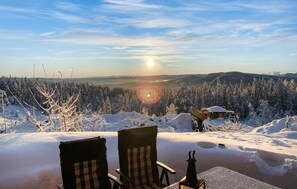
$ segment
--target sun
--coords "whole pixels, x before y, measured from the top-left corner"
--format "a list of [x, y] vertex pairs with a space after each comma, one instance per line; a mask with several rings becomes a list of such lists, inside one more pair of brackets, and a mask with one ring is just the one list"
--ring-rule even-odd
[[146, 63], [146, 64], [148, 68], [152, 68], [154, 66], [154, 62], [152, 58], [148, 58], [147, 62]]

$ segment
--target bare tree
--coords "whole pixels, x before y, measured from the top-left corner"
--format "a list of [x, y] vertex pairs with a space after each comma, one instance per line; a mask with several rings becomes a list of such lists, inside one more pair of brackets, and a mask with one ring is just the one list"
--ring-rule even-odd
[[78, 113], [76, 112], [78, 97], [79, 99], [79, 95], [77, 95], [67, 96], [66, 100], [62, 102], [62, 98], [58, 98], [57, 94], [59, 94], [57, 88], [56, 88], [52, 91], [47, 88], [46, 86], [39, 83], [37, 83], [35, 87], [36, 87], [37, 91], [42, 94], [45, 99], [45, 100], [42, 104], [37, 101], [36, 98], [34, 98], [38, 105], [42, 110], [46, 112], [46, 114], [48, 117], [47, 123], [43, 125], [47, 128], [48, 128], [53, 131], [57, 131], [59, 130], [68, 132], [69, 131], [82, 131], [84, 130], [83, 125], [81, 119], [83, 115], [80, 114], [82, 113]]

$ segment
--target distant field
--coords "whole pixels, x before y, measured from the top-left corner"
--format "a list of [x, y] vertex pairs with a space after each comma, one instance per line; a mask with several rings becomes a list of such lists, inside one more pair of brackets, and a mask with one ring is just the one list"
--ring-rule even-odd
[[167, 76], [157, 76], [137, 77], [124, 77], [126, 76], [120, 77], [107, 77], [87, 78], [67, 79], [67, 81], [69, 81], [79, 83], [88, 83], [97, 85], [106, 86], [113, 88], [117, 87], [131, 89], [135, 88], [142, 85], [157, 85], [162, 88], [172, 88], [179, 87], [184, 78], [188, 77], [184, 75], [169, 76], [165, 75]]

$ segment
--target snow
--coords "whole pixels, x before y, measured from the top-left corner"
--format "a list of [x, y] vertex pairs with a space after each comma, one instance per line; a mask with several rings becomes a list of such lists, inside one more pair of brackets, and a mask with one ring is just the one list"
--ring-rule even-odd
[[291, 117], [288, 123], [288, 128], [289, 129], [285, 128], [286, 120], [286, 118], [282, 118], [282, 119], [275, 120], [265, 125], [255, 128], [252, 132], [256, 133], [265, 134], [281, 134], [285, 133], [289, 131], [297, 131], [297, 116], [293, 116], [295, 117]]
[[[200, 133], [191, 131], [191, 118], [190, 114], [171, 114], [160, 117], [151, 117], [142, 115], [136, 112], [119, 112], [118, 114], [90, 115], [85, 116], [84, 123], [87, 123], [87, 130], [95, 130], [95, 132], [41, 132], [37, 133], [35, 128], [27, 121], [24, 112], [17, 106], [8, 106], [4, 115], [0, 115], [0, 126], [6, 125], [8, 128], [8, 133], [0, 134], [0, 188], [6, 189], [15, 188], [33, 188], [48, 189], [55, 188], [62, 182], [61, 177], [59, 161], [59, 142], [99, 136], [103, 137], [107, 139], [107, 152], [109, 172], [116, 175], [114, 170], [119, 167], [118, 162], [117, 139], [117, 130], [135, 127], [141, 125], [145, 126], [152, 125], [157, 125], [159, 129], [157, 141], [158, 155], [159, 160], [177, 171], [177, 175], [170, 175], [170, 182], [178, 182], [186, 173], [187, 162], [186, 162], [188, 150], [196, 150], [196, 165], [198, 173], [216, 166], [223, 166], [241, 173], [282, 188], [295, 188], [297, 184], [297, 116], [290, 117], [288, 128], [285, 128], [286, 118], [279, 119], [265, 125], [249, 130], [236, 129], [226, 132], [208, 132]], [[93, 123], [98, 123], [98, 127], [90, 128]], [[225, 147], [218, 146], [223, 143]]]
[[205, 109], [209, 112], [227, 112], [227, 110], [219, 106], [212, 106]]
[[222, 118], [217, 118], [215, 119], [205, 119], [203, 122], [203, 123], [206, 127], [206, 125], [213, 127], [223, 127], [223, 126], [232, 124], [232, 121], [230, 119]]

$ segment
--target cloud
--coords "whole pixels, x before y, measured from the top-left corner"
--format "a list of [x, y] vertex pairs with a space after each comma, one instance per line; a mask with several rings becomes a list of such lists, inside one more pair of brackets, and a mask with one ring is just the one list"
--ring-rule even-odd
[[80, 5], [74, 4], [75, 3], [65, 2], [57, 2], [56, 5], [56, 7], [60, 9], [65, 11], [74, 12], [81, 11], [81, 9]]
[[171, 67], [182, 67], [184, 65], [180, 64], [169, 64], [166, 66]]
[[187, 20], [162, 18], [158, 18], [160, 19], [147, 19], [149, 20], [141, 19], [120, 19], [115, 22], [117, 22], [123, 24], [131, 25], [135, 27], [142, 28], [177, 28], [184, 27], [190, 25], [190, 21], [189, 23]]
[[127, 10], [132, 10], [149, 9], [156, 9], [162, 7], [162, 6], [154, 4], [150, 4], [146, 3], [142, 0], [104, 0], [105, 4], [104, 7], [110, 9]]
[[47, 37], [52, 36], [57, 32], [44, 32], [46, 33], [41, 33], [40, 36], [43, 37]]
[[24, 13], [40, 13], [40, 11], [38, 10], [26, 8], [22, 8], [10, 6], [6, 6], [0, 5], [0, 10], [3, 11], [11, 12]]
[[290, 53], [289, 56], [297, 56], [297, 53]]
[[[92, 22], [92, 20], [88, 18], [83, 17], [68, 13], [64, 13], [59, 11], [46, 10], [38, 9], [39, 10], [35, 9], [24, 8], [9, 6], [4, 6], [0, 5], [0, 11], [15, 12], [15, 13], [26, 14], [36, 14], [40, 16], [40, 17], [45, 15], [46, 16], [54, 17], [55, 18], [66, 21], [70, 23], [88, 23]], [[76, 10], [75, 5], [70, 3], [64, 4], [66, 3], [59, 4], [60, 8], [63, 6], [64, 10], [68, 8], [69, 11], [70, 10]], [[72, 8], [71, 6], [72, 4]]]
[[296, 4], [289, 1], [239, 1], [233, 0], [227, 1], [216, 0], [212, 1], [200, 1], [198, 4], [197, 2], [191, 3], [185, 2], [187, 3], [181, 2], [180, 6], [176, 7], [173, 7], [173, 9], [188, 11], [211, 12], [215, 12], [236, 11], [252, 11], [263, 14], [273, 14], [284, 13], [291, 9], [296, 8]]
[[272, 13], [270, 14], [282, 13], [287, 12], [289, 9], [296, 8], [296, 4], [292, 4], [291, 2], [287, 1], [269, 1], [269, 3], [268, 3], [265, 1], [254, 1], [249, 3], [245, 2], [241, 2], [236, 1], [230, 3], [234, 5], [233, 6], [239, 7], [242, 9], [249, 9], [263, 13]]
[[18, 40], [16, 41], [24, 40], [28, 40], [35, 36], [34, 34], [29, 32], [23, 31], [18, 31], [4, 30], [0, 30], [0, 39], [7, 40]]
[[131, 47], [121, 46], [114, 46], [116, 47], [112, 47], [111, 49], [116, 50], [125, 50], [130, 48]]
[[52, 11], [54, 12], [49, 13], [49, 15], [61, 20], [63, 20], [67, 22], [74, 23], [91, 23], [92, 21], [91, 19], [80, 16], [77, 16], [72, 14], [64, 13], [56, 11]]
[[67, 43], [77, 44], [88, 45], [92, 45], [113, 46], [158, 46], [169, 45], [173, 45], [176, 43], [165, 39], [158, 37], [160, 38], [155, 38], [143, 36], [134, 37], [114, 36], [81, 36], [75, 35], [77, 36], [66, 36], [51, 38], [46, 39], [49, 41]]
[[[34, 22], [28, 22], [28, 27], [24, 27], [25, 24], [15, 25], [15, 30], [0, 31], [0, 43], [8, 44], [12, 47], [27, 47], [28, 41], [32, 49], [28, 54], [47, 55], [60, 60], [67, 59], [104, 59], [108, 60], [141, 59], [145, 56], [156, 56], [160, 62], [171, 67], [178, 67], [181, 63], [199, 60], [215, 61], [220, 60], [225, 61], [229, 60], [233, 61], [232, 57], [237, 57], [253, 55], [257, 51], [255, 57], [260, 56], [272, 57], [276, 49], [283, 47], [282, 53], [289, 59], [296, 56], [296, 52], [288, 51], [297, 48], [296, 21], [296, 17], [290, 3], [275, 1], [264, 2], [260, 1], [223, 1], [219, 0], [209, 1], [198, 1], [194, 0], [169, 2], [163, 1], [127, 0], [105, 0], [91, 4], [76, 4], [64, 1], [47, 5], [31, 6], [37, 9], [0, 5], [0, 14], [4, 15], [17, 23], [20, 19], [15, 16], [23, 16], [34, 19]], [[46, 44], [52, 49], [43, 49], [40, 44]], [[44, 26], [36, 31], [35, 27], [44, 22]], [[36, 55], [35, 59], [43, 59]], [[0, 24], [5, 29], [6, 25]], [[244, 62], [241, 58], [238, 62]], [[82, 52], [82, 48], [87, 50]]]

